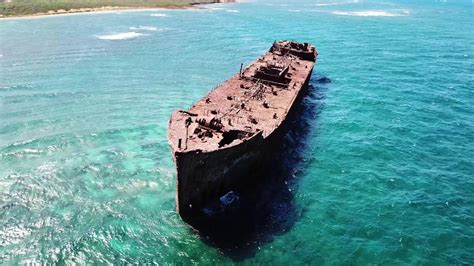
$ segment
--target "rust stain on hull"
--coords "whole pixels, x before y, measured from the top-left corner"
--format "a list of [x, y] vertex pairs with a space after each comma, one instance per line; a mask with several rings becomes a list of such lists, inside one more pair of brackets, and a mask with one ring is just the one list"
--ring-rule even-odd
[[208, 201], [215, 199], [240, 182], [265, 158], [267, 153], [273, 146], [278, 145], [278, 139], [297, 100], [302, 95], [301, 91], [308, 84], [317, 56], [316, 48], [310, 44], [287, 41], [274, 42], [269, 51], [240, 71], [193, 105], [189, 110], [179, 110], [173, 113], [169, 122], [168, 136], [177, 170], [177, 187], [176, 200], [178, 212], [185, 221], [190, 219], [203, 208]]

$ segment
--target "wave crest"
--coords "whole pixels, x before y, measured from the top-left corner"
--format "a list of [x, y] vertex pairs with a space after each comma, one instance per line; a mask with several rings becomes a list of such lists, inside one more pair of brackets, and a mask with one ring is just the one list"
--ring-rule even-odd
[[141, 26], [141, 25], [137, 27], [129, 27], [130, 30], [135, 30], [150, 31], [158, 31], [158, 28], [157, 27], [149, 26]]
[[126, 33], [122, 33], [107, 35], [101, 35], [97, 36], [98, 39], [105, 40], [122, 40], [131, 39], [144, 35], [143, 33], [131, 32], [124, 32]]
[[353, 16], [372, 17], [391, 17], [404, 16], [408, 13], [402, 14], [396, 13], [392, 13], [385, 11], [357, 11], [351, 12], [337, 11], [333, 11], [335, 12], [330, 12], [335, 15], [349, 16]]
[[316, 3], [312, 5], [316, 6], [333, 6], [342, 5], [355, 4], [359, 3], [359, 0], [352, 0], [354, 1], [340, 2], [336, 2], [320, 3]]
[[159, 13], [152, 13], [154, 14], [150, 14], [150, 16], [155, 17], [167, 17], [168, 15], [167, 14]]

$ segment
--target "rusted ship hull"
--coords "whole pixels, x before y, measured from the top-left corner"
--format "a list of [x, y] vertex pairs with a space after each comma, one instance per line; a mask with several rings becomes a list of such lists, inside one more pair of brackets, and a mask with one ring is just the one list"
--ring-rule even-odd
[[[256, 127], [254, 131], [237, 130], [234, 124], [242, 120], [236, 122], [232, 119], [228, 119], [228, 125], [222, 126], [214, 120], [207, 124], [199, 120], [199, 115], [193, 112], [194, 105], [189, 111], [179, 111], [173, 114], [170, 122], [169, 137], [177, 170], [177, 190], [176, 197], [177, 209], [184, 221], [189, 221], [202, 214], [202, 209], [210, 202], [214, 201], [227, 192], [245, 184], [251, 184], [259, 180], [249, 180], [253, 174], [279, 143], [281, 138], [286, 131], [288, 121], [309, 82], [317, 53], [313, 47], [314, 59], [302, 59], [305, 55], [296, 57], [313, 63], [304, 64], [304, 71], [298, 72], [298, 83], [293, 84], [292, 93], [288, 93], [289, 100], [283, 106], [287, 108], [279, 113], [275, 112], [272, 118], [262, 118], [257, 121], [252, 120], [253, 116], [247, 120]], [[219, 140], [217, 148], [203, 149], [192, 149], [188, 147], [194, 144], [189, 132], [193, 120], [202, 122], [194, 129], [193, 133], [202, 134], [204, 128], [208, 138]], [[267, 77], [260, 75], [258, 81], [252, 81], [257, 84], [267, 78], [270, 82], [270, 86], [266, 85], [266, 93], [270, 93], [270, 88], [273, 96], [286, 93], [282, 91], [275, 93], [276, 88], [282, 84], [273, 85], [272, 76]], [[179, 134], [173, 124], [177, 121], [185, 124], [186, 132]], [[233, 85], [236, 80], [245, 80], [242, 72], [225, 82]], [[238, 103], [244, 102], [253, 107], [246, 110], [242, 103], [241, 108], [247, 113], [251, 112], [253, 108], [257, 109], [257, 105], [250, 105], [244, 96]], [[210, 104], [207, 99], [220, 99], [211, 95], [218, 93], [220, 88], [216, 88], [205, 101]], [[235, 95], [229, 89], [223, 90], [228, 100]], [[234, 118], [241, 112], [232, 108], [226, 114], [232, 111], [236, 114]], [[263, 128], [267, 126], [269, 131], [257, 127], [260, 121]], [[276, 102], [271, 104], [275, 109], [280, 108]], [[264, 111], [271, 108], [267, 102], [262, 105], [266, 105]], [[209, 140], [205, 137], [200, 139], [204, 143]], [[287, 73], [282, 73], [286, 77], [292, 77]], [[282, 90], [290, 90], [289, 86]], [[269, 52], [274, 49], [275, 43]], [[268, 127], [270, 122], [275, 123]], [[241, 137], [243, 131], [246, 135]], [[220, 139], [218, 134], [223, 134]]]
[[181, 154], [176, 154], [176, 163], [178, 171], [177, 180], [177, 207], [180, 214], [184, 219], [198, 216], [202, 209], [208, 203], [216, 199], [221, 196], [247, 175], [249, 170], [253, 168], [262, 154], [263, 138], [257, 137], [252, 140], [232, 149], [222, 150], [207, 153], [191, 154], [187, 153]]

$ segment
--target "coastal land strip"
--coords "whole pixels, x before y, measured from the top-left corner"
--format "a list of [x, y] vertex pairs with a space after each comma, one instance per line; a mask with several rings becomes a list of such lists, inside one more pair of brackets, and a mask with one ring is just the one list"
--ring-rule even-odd
[[0, 19], [17, 18], [27, 18], [48, 16], [66, 15], [88, 13], [103, 13], [121, 11], [148, 10], [163, 9], [178, 9], [195, 8], [199, 5], [205, 4], [226, 3], [232, 3], [236, 0], [0, 0]]

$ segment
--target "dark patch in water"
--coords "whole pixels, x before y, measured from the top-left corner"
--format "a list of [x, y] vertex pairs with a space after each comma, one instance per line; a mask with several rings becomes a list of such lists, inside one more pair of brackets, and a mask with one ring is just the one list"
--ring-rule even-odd
[[304, 171], [308, 161], [307, 148], [307, 141], [309, 135], [316, 125], [316, 121], [323, 107], [323, 102], [327, 89], [326, 84], [329, 78], [315, 74], [312, 78], [308, 87], [289, 120], [290, 122], [279, 146], [268, 160], [248, 178], [249, 182], [245, 182], [241, 186], [226, 194], [203, 210], [206, 214], [204, 220], [202, 217], [197, 221], [190, 222], [199, 233], [205, 243], [215, 247], [235, 261], [240, 261], [254, 256], [260, 247], [271, 242], [275, 236], [289, 231], [295, 223], [303, 214], [303, 210], [294, 205], [294, 196], [298, 186], [298, 177], [300, 172]]
[[331, 79], [325, 76], [320, 76], [322, 77], [318, 77], [316, 80], [316, 82], [321, 83], [319, 84], [330, 83], [333, 81]]

